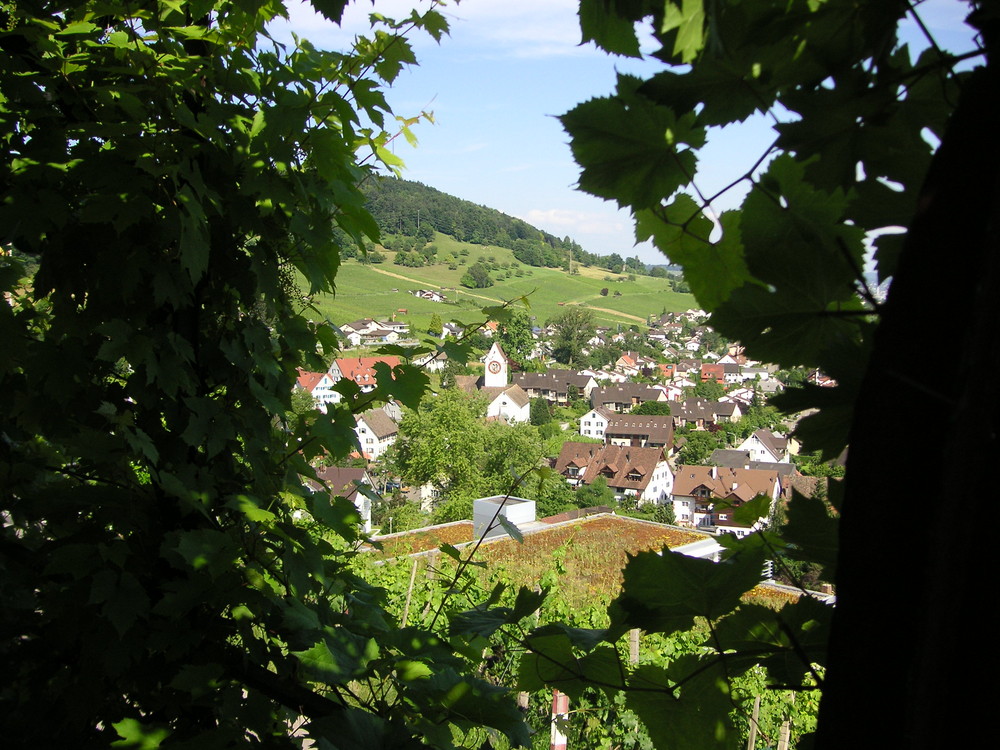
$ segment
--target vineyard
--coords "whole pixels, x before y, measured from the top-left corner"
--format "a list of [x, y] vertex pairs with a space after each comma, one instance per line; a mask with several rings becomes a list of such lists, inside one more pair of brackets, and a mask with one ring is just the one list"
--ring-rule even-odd
[[[483, 675], [498, 685], [517, 684], [526, 698], [526, 717], [534, 730], [533, 747], [547, 748], [551, 688], [539, 686], [528, 633], [539, 626], [577, 629], [577, 633], [598, 633], [609, 626], [609, 609], [621, 592], [623, 571], [630, 558], [643, 551], [673, 549], [706, 539], [706, 535], [608, 513], [525, 531], [522, 543], [506, 536], [483, 543], [474, 552], [472, 523], [458, 522], [384, 537], [358, 557], [367, 579], [385, 588], [386, 608], [397, 616], [402, 627], [432, 628], [444, 615], [451, 619], [452, 645], [473, 655], [485, 655]], [[574, 695], [567, 729], [571, 743], [578, 747], [653, 748], [652, 740], [625, 696], [582, 685], [563, 688]], [[745, 736], [755, 701], [760, 702], [758, 722], [761, 741], [773, 745], [783, 721], [790, 721], [792, 739], [815, 728], [816, 691], [767, 690], [762, 672], [752, 671], [733, 681], [730, 697], [733, 723]], [[603, 657], [623, 670], [663, 667], [701, 652], [710, 627], [702, 621], [689, 631], [674, 634], [646, 633], [619, 638], [614, 644], [599, 647]], [[778, 609], [799, 599], [796, 595], [760, 584], [742, 596], [748, 608]], [[515, 612], [529, 591], [537, 592], [539, 607], [520, 620], [497, 628], [486, 611], [499, 605]], [[582, 664], [590, 657], [580, 659], [567, 651], [567, 658]]]

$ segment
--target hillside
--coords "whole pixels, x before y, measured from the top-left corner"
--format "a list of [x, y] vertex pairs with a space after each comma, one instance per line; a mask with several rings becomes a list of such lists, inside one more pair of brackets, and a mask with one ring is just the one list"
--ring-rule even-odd
[[[369, 208], [381, 228], [383, 245], [373, 249], [374, 264], [348, 250], [339, 271], [336, 296], [315, 299], [318, 314], [336, 324], [367, 317], [383, 319], [404, 314], [417, 331], [425, 327], [436, 312], [444, 321], [455, 319], [475, 320], [478, 309], [527, 295], [532, 315], [539, 325], [559, 314], [566, 305], [581, 305], [593, 311], [598, 325], [639, 324], [664, 311], [684, 310], [695, 305], [692, 296], [674, 290], [686, 288], [681, 280], [667, 275], [661, 266], [647, 275], [647, 267], [636, 257], [624, 259], [619, 255], [599, 256], [585, 251], [569, 237], [560, 239], [494, 209], [471, 203], [416, 182], [386, 178], [366, 187]], [[462, 278], [477, 261], [487, 268], [492, 285], [476, 289], [462, 287]], [[435, 303], [409, 294], [415, 289], [442, 290], [448, 303]]]
[[[631, 282], [628, 277], [601, 269], [582, 267], [574, 275], [559, 269], [526, 266], [516, 261], [511, 250], [495, 246], [485, 247], [461, 242], [437, 233], [434, 239], [439, 255], [468, 252], [465, 263], [452, 269], [442, 262], [415, 268], [393, 264], [397, 252], [387, 251], [385, 262], [378, 264], [363, 264], [355, 259], [344, 260], [337, 276], [337, 295], [317, 297], [315, 304], [321, 316], [337, 324], [364, 317], [385, 319], [402, 310], [416, 330], [426, 326], [435, 312], [445, 321], [456, 317], [472, 320], [480, 307], [497, 304], [524, 295], [528, 297], [531, 315], [541, 324], [559, 314], [566, 305], [580, 305], [592, 310], [599, 325], [642, 324], [651, 315], [687, 309], [695, 305], [692, 295], [672, 292], [669, 279], [636, 275]], [[482, 289], [468, 289], [459, 285], [463, 274], [480, 256], [497, 264], [514, 264], [504, 270], [490, 272], [495, 285]], [[443, 290], [449, 303], [437, 303], [415, 297], [409, 291], [422, 288]], [[603, 288], [609, 289], [607, 296], [600, 295]]]
[[[570, 237], [560, 238], [497, 210], [458, 198], [417, 182], [390, 178], [385, 178], [366, 184], [363, 188], [367, 198], [366, 206], [377, 222], [384, 238], [418, 238], [424, 242], [431, 242], [436, 232], [476, 245], [510, 248], [520, 262], [534, 266], [563, 267], [571, 261], [614, 271], [649, 273], [649, 269], [638, 257], [624, 258], [617, 253], [602, 255], [586, 251]], [[389, 241], [389, 249], [398, 249]]]

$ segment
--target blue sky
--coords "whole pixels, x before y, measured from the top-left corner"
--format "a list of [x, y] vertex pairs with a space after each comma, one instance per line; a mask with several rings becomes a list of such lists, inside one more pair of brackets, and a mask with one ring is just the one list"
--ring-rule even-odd
[[[611, 57], [589, 45], [581, 46], [576, 0], [465, 0], [442, 7], [452, 29], [439, 45], [425, 35], [411, 38], [420, 65], [402, 74], [386, 96], [398, 116], [414, 116], [426, 110], [434, 114], [435, 124], [421, 123], [415, 131], [420, 143], [414, 150], [401, 140], [396, 152], [407, 163], [404, 177], [520, 218], [559, 237], [570, 236], [592, 253], [635, 255], [650, 263], [666, 262], [649, 244], [636, 246], [629, 212], [574, 189], [579, 174], [557, 116], [583, 101], [612, 92], [617, 71], [650, 75], [658, 66], [625, 58]], [[774, 136], [763, 118], [754, 118], [711, 136], [701, 158], [700, 188], [709, 194], [749, 168]], [[366, 31], [370, 2], [358, 2], [348, 9], [341, 29], [291, 2], [291, 29], [318, 47], [344, 49], [355, 33]], [[921, 5], [921, 15], [942, 47], [957, 50], [968, 49], [968, 34], [962, 22], [967, 6], [958, 0], [929, 0]], [[412, 7], [427, 8], [427, 0], [378, 0], [374, 9], [389, 17], [405, 17]], [[715, 206], [719, 211], [735, 206], [743, 199], [738, 189]], [[275, 28], [279, 40], [288, 30]], [[915, 28], [905, 34], [917, 38]]]

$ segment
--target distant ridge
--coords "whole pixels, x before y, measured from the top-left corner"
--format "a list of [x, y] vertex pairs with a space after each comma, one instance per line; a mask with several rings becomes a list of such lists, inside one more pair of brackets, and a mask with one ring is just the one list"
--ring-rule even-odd
[[561, 267], [569, 261], [592, 265], [618, 272], [648, 273], [649, 269], [638, 257], [624, 258], [616, 253], [605, 256], [589, 252], [568, 236], [561, 239], [526, 222], [493, 209], [453, 196], [421, 183], [388, 177], [364, 185], [368, 207], [384, 235], [402, 235], [432, 241], [435, 231], [452, 236], [458, 241], [487, 246], [492, 245], [512, 249], [519, 261], [534, 266]]

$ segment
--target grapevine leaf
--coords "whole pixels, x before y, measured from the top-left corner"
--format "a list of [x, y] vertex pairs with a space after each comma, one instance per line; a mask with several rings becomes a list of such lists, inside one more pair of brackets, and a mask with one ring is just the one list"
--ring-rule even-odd
[[855, 397], [851, 391], [843, 386], [831, 387], [822, 387], [807, 383], [794, 388], [789, 388], [772, 398], [771, 404], [786, 413], [796, 413], [808, 410], [814, 410], [799, 421], [795, 429], [795, 436], [800, 441], [802, 450], [806, 452], [820, 451], [823, 460], [835, 459], [847, 445], [853, 414]]
[[313, 7], [328, 20], [338, 24], [341, 22], [343, 14], [349, 0], [310, 0]]
[[305, 728], [308, 736], [320, 750], [370, 750], [374, 748], [412, 750], [425, 747], [423, 743], [413, 738], [405, 726], [389, 721], [373, 713], [359, 709], [348, 708], [334, 716], [312, 720]]
[[672, 56], [678, 61], [685, 64], [690, 63], [697, 57], [704, 44], [704, 31], [705, 17], [703, 0], [683, 0], [679, 3], [669, 2], [664, 5], [664, 15], [660, 30], [667, 42], [673, 38]]
[[111, 747], [126, 748], [130, 750], [153, 750], [159, 747], [163, 741], [172, 733], [169, 728], [153, 724], [144, 724], [135, 719], [127, 718], [112, 724], [120, 739], [111, 743]]
[[656, 747], [668, 750], [706, 750], [732, 746], [736, 736], [730, 715], [732, 704], [730, 699], [728, 678], [721, 659], [706, 661], [693, 654], [673, 661], [667, 669], [648, 665], [640, 666], [629, 680], [626, 706], [637, 713], [647, 728]]
[[583, 103], [561, 117], [560, 121], [571, 137], [571, 146], [575, 159], [582, 169], [579, 184], [580, 189], [602, 198], [616, 200], [620, 206], [631, 206], [636, 209], [653, 207], [690, 180], [695, 171], [696, 159], [690, 147], [697, 148], [704, 144], [704, 129], [697, 126], [695, 114], [691, 113], [679, 116], [670, 110], [657, 106], [635, 93], [637, 79], [619, 75], [618, 95], [612, 98], [598, 98]]
[[321, 639], [310, 648], [303, 651], [291, 652], [299, 661], [305, 672], [313, 679], [332, 685], [345, 683], [363, 674], [368, 663], [378, 656], [379, 650], [375, 640], [356, 635], [343, 628], [326, 628]]
[[747, 526], [752, 526], [761, 519], [767, 517], [771, 509], [772, 501], [768, 496], [762, 494], [757, 496], [748, 502], [735, 509], [733, 513], [733, 520], [737, 523]]
[[683, 266], [685, 278], [702, 308], [711, 312], [727, 299], [732, 290], [740, 286], [751, 277], [743, 257], [739, 229], [739, 213], [726, 211], [719, 219], [724, 233], [718, 241], [712, 242], [709, 237], [713, 229], [711, 222], [687, 194], [679, 194], [666, 206], [635, 211], [637, 242], [649, 240], [673, 262]]
[[822, 500], [805, 496], [797, 491], [793, 491], [793, 500], [788, 504], [787, 515], [787, 523], [783, 531], [784, 539], [793, 546], [787, 550], [788, 557], [818, 563], [824, 567], [824, 576], [831, 580], [835, 574], [838, 548], [838, 520], [833, 517]]
[[622, 592], [611, 606], [612, 632], [622, 632], [631, 628], [640, 628], [649, 632], [671, 633], [690, 627], [697, 617], [714, 619], [727, 613], [739, 604], [740, 597], [759, 583], [764, 560], [763, 551], [750, 548], [722, 563], [691, 557], [665, 550], [662, 554], [654, 552], [642, 552], [629, 558], [625, 568]]
[[527, 650], [522, 654], [518, 675], [518, 688], [531, 692], [539, 690], [547, 685], [555, 687], [567, 693], [582, 687], [580, 673], [569, 639], [562, 632], [546, 635], [531, 634], [525, 641]]
[[541, 590], [536, 592], [521, 586], [518, 592], [513, 609], [513, 614], [516, 619], [521, 619], [530, 615], [539, 609], [549, 593], [545, 590]]
[[734, 290], [727, 301], [714, 311], [711, 318], [712, 327], [724, 335], [742, 342], [755, 357], [787, 367], [821, 365], [827, 350], [842, 339], [850, 341], [859, 339], [859, 327], [850, 314], [862, 312], [863, 308], [857, 300], [843, 303], [831, 302], [821, 294], [812, 295], [805, 289], [799, 288], [786, 291], [771, 291], [761, 286], [748, 284]]
[[503, 515], [502, 514], [497, 516], [496, 520], [509, 535], [520, 544], [524, 544], [524, 538], [522, 533], [517, 526]]
[[778, 611], [758, 605], [744, 605], [717, 625], [714, 631], [718, 650], [724, 652], [734, 652], [737, 658], [726, 658], [729, 670], [759, 663], [766, 667], [774, 680], [786, 685], [800, 684], [804, 676], [810, 672], [812, 663], [823, 662], [833, 609], [809, 596], [801, 596], [797, 602], [787, 605]]
[[488, 638], [501, 627], [517, 620], [512, 609], [505, 607], [490, 609], [475, 609], [464, 612], [453, 614], [450, 619], [450, 635], [455, 636], [476, 636]]
[[623, 17], [617, 8], [610, 8], [606, 0], [581, 0], [579, 13], [583, 44], [592, 41], [607, 52], [630, 57], [640, 57], [639, 42], [635, 32], [635, 19]]

